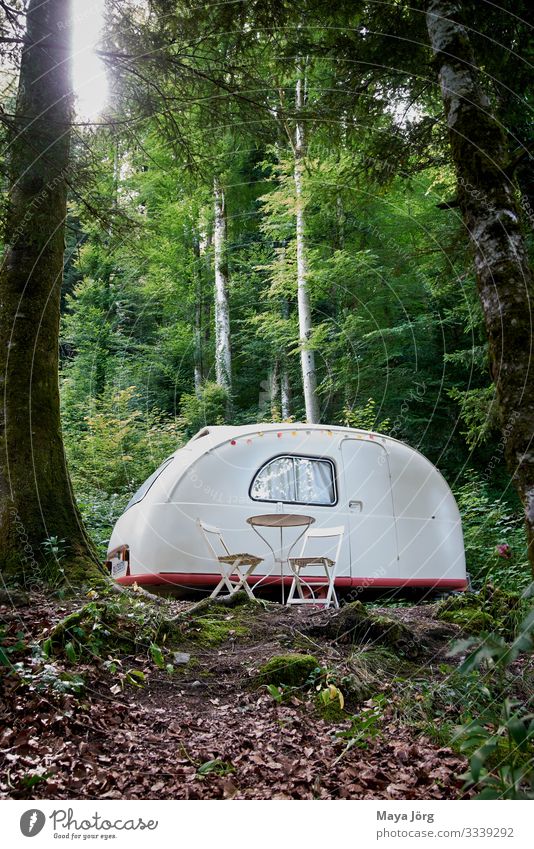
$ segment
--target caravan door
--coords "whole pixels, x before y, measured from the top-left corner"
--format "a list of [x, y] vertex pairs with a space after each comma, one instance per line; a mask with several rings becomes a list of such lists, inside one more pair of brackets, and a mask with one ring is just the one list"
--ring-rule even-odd
[[379, 442], [349, 437], [341, 441], [341, 449], [344, 469], [345, 493], [348, 521], [348, 532], [350, 548], [351, 572], [352, 578], [369, 578], [377, 580], [388, 578], [397, 578], [399, 574], [395, 521], [387, 451]]

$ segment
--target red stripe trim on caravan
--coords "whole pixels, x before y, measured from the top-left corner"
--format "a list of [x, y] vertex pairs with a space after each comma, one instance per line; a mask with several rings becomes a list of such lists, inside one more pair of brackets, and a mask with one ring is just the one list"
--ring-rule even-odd
[[[336, 587], [427, 587], [462, 590], [468, 588], [466, 579], [426, 578], [402, 578], [338, 577], [335, 581]], [[129, 585], [136, 583], [140, 585], [154, 585], [177, 584], [185, 588], [206, 587], [213, 587], [218, 583], [219, 575], [214, 573], [182, 573], [147, 573], [139, 575], [128, 575], [116, 579], [118, 584]], [[251, 576], [248, 583], [253, 584], [261, 580], [263, 585], [272, 585], [280, 584], [281, 580], [278, 576], [273, 575], [266, 579], [262, 576]], [[311, 576], [306, 578], [308, 583], [325, 582], [320, 576]], [[292, 580], [291, 576], [284, 576], [284, 584], [289, 585]]]

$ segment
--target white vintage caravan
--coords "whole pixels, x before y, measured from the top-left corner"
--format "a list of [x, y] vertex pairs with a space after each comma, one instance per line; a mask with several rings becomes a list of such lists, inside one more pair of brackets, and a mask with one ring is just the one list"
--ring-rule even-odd
[[[273, 554], [278, 546], [278, 528], [261, 528], [263, 536], [274, 534], [270, 548], [247, 520], [259, 514], [282, 513], [312, 517], [316, 527], [344, 526], [344, 532], [336, 574], [336, 587], [391, 587], [414, 586], [462, 590], [467, 585], [461, 518], [451, 490], [438, 470], [417, 451], [395, 439], [375, 433], [334, 426], [295, 424], [206, 427], [164, 462], [139, 489], [116, 524], [108, 548], [108, 563], [116, 579], [122, 584], [175, 585], [186, 588], [215, 586], [221, 574], [198, 521], [220, 528], [231, 552], [248, 552], [264, 559], [249, 580], [265, 584], [282, 581], [282, 574]], [[284, 528], [283, 547], [290, 547], [301, 528]], [[284, 584], [292, 580], [282, 567]]]

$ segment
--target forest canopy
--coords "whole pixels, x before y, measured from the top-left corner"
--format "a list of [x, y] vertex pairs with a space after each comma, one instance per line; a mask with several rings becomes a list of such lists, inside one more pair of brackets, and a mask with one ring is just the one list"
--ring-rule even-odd
[[[528, 84], [529, 29], [526, 4], [488, 3], [322, 3], [249, 2], [207, 6], [200, 15], [195, 3], [115, 0], [85, 12], [99, 42], [90, 116], [83, 113], [85, 95], [50, 71], [46, 82], [61, 88], [65, 112], [53, 120], [69, 123], [68, 151], [52, 140], [57, 178], [47, 190], [60, 192], [66, 211], [61, 282], [57, 292], [59, 372], [62, 435], [77, 503], [101, 559], [112, 525], [135, 489], [166, 456], [205, 424], [305, 420], [377, 430], [415, 446], [440, 468], [458, 497], [463, 516], [471, 571], [479, 581], [498, 573], [505, 583], [529, 582], [522, 524], [532, 511], [532, 391], [532, 376], [522, 359], [531, 279], [518, 283], [526, 265], [515, 247], [516, 269], [506, 266], [501, 244], [490, 245], [492, 203], [518, 219], [505, 239], [521, 239], [522, 252], [532, 246], [533, 193]], [[32, 4], [2, 3], [2, 113], [6, 263], [29, 219], [12, 214], [26, 135], [32, 160], [41, 139], [31, 137], [17, 92], [19, 64], [32, 74], [24, 13]], [[477, 77], [468, 83], [487, 106], [487, 135], [499, 149], [494, 170], [474, 161], [462, 172], [466, 149], [460, 149], [443, 80], [469, 65], [458, 46], [455, 70], [435, 24], [449, 14], [477, 61]], [[54, 538], [69, 547], [72, 530], [66, 519], [41, 522], [34, 532], [39, 547]], [[471, 240], [476, 229], [491, 269], [486, 273]], [[491, 313], [490, 287], [501, 294], [500, 318]], [[509, 315], [501, 306], [523, 287], [525, 291]], [[64, 1], [44, 3], [55, 14], [69, 15]], [[43, 212], [27, 193], [21, 206]], [[51, 516], [64, 508], [50, 495]], [[473, 143], [484, 158], [482, 133]], [[34, 11], [34, 27], [49, 26]], [[50, 308], [45, 294], [34, 310]], [[511, 332], [494, 335], [497, 321]], [[59, 442], [55, 464], [65, 465]], [[60, 48], [54, 34], [49, 53]], [[5, 336], [13, 319], [7, 310]]]

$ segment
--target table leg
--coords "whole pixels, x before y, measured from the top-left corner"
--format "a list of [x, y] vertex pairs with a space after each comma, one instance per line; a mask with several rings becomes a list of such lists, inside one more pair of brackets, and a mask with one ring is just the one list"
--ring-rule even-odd
[[281, 578], [281, 585], [282, 605], [286, 604], [285, 603], [285, 599], [284, 576], [284, 561], [282, 556], [283, 548], [283, 529], [281, 525], [280, 530], [280, 556]]

